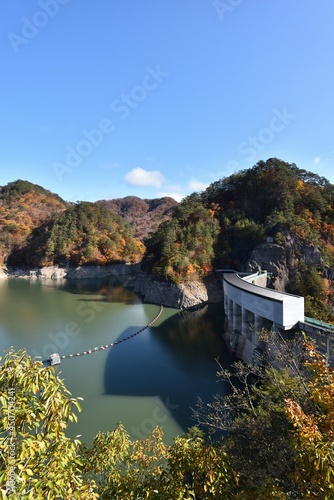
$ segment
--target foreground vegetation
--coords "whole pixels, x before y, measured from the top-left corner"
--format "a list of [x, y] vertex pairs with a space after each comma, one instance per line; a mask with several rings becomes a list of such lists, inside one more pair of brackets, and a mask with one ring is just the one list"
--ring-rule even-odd
[[1, 428], [0, 482], [2, 498], [21, 499], [125, 499], [199, 500], [216, 499], [289, 499], [312, 498], [327, 500], [334, 499], [334, 372], [315, 351], [312, 343], [300, 338], [290, 343], [265, 334], [280, 366], [279, 371], [270, 361], [265, 371], [237, 362], [233, 374], [220, 369], [218, 376], [231, 384], [230, 394], [222, 399], [216, 398], [209, 405], [201, 401], [193, 414], [198, 424], [204, 426], [216, 435], [216, 439], [204, 438], [203, 432], [197, 427], [190, 429], [186, 435], [176, 438], [173, 445], [165, 446], [161, 429], [156, 428], [148, 438], [132, 442], [121, 424], [114, 431], [98, 434], [91, 447], [82, 446], [79, 441], [66, 438], [66, 428], [69, 422], [75, 420], [79, 402], [71, 396], [52, 368], [31, 359], [26, 352], [9, 352], [2, 361], [0, 373]]

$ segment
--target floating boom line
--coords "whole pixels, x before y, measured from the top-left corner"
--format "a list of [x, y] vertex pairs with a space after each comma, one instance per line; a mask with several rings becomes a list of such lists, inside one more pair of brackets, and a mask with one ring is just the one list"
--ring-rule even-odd
[[145, 326], [140, 329], [133, 334], [128, 336], [123, 339], [101, 346], [90, 349], [80, 353], [71, 354], [67, 355], [63, 355], [61, 356], [57, 353], [52, 354], [48, 360], [44, 360], [43, 363], [49, 363], [52, 365], [60, 364], [61, 360], [83, 356], [95, 353], [104, 350], [122, 343], [131, 339], [138, 335], [147, 329], [155, 323], [161, 315], [163, 311], [163, 306], [161, 303], [160, 309], [156, 317], [152, 320]]

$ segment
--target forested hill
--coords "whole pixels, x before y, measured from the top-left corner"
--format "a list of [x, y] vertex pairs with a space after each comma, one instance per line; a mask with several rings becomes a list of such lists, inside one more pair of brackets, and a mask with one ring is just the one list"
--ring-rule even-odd
[[173, 216], [145, 241], [146, 249], [143, 266], [148, 271], [176, 282], [201, 278], [211, 273], [214, 268], [227, 267], [239, 270], [248, 270], [253, 251], [257, 249], [260, 257], [253, 265], [254, 271], [272, 263], [275, 271], [275, 262], [268, 260], [263, 264], [259, 262], [265, 253], [271, 252], [272, 261], [279, 256], [282, 273], [286, 275], [285, 282], [279, 272], [273, 274], [274, 287], [280, 279], [286, 291], [306, 296], [306, 314], [324, 319], [334, 319], [332, 275], [334, 267], [334, 187], [327, 179], [272, 157], [265, 162], [261, 161], [252, 168], [234, 174], [213, 183], [203, 193], [190, 195], [174, 210]]
[[22, 180], [18, 180], [8, 184], [4, 187], [0, 187], [0, 264], [5, 263], [10, 255], [17, 250], [21, 249], [25, 245], [27, 240], [33, 233], [36, 228], [42, 227], [49, 221], [55, 218], [56, 215], [66, 210], [69, 204], [57, 195], [49, 191], [38, 185]]
[[103, 200], [96, 202], [118, 214], [131, 225], [135, 237], [142, 241], [148, 234], [157, 230], [159, 225], [169, 219], [174, 209], [178, 204], [173, 198], [168, 197], [164, 197], [156, 199], [144, 199], [134, 196], [127, 196], [127, 197], [109, 200]]
[[160, 223], [169, 219], [172, 210], [178, 203], [171, 198], [164, 198], [149, 200], [130, 196], [126, 198], [93, 203], [81, 202], [77, 204], [68, 203], [55, 194], [38, 185], [22, 180], [18, 180], [0, 188], [0, 264], [38, 266], [61, 264], [79, 265], [90, 264], [107, 264], [115, 262], [137, 262], [141, 260], [144, 250], [142, 239], [152, 231], [156, 231]]

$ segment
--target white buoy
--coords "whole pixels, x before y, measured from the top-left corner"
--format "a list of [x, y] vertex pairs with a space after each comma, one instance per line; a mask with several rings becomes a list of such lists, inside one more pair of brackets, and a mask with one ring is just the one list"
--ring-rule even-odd
[[61, 362], [60, 355], [57, 353], [53, 353], [52, 355], [51, 353], [50, 360], [51, 366], [60, 364]]

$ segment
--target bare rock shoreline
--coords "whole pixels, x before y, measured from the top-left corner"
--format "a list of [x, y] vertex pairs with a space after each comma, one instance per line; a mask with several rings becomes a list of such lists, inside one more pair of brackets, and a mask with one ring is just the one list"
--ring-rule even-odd
[[158, 304], [162, 304], [167, 307], [171, 307], [181, 309], [197, 308], [213, 302], [219, 302], [223, 301], [223, 291], [221, 283], [217, 279], [180, 284], [174, 284], [166, 281], [162, 281], [144, 272], [140, 268], [140, 264], [115, 264], [107, 266], [81, 266], [76, 268], [68, 267], [53, 266], [40, 268], [0, 268], [0, 279], [8, 279], [13, 278], [43, 281], [51, 280], [56, 281], [95, 278], [115, 277], [119, 281], [126, 287], [132, 289], [143, 297], [144, 302]]

